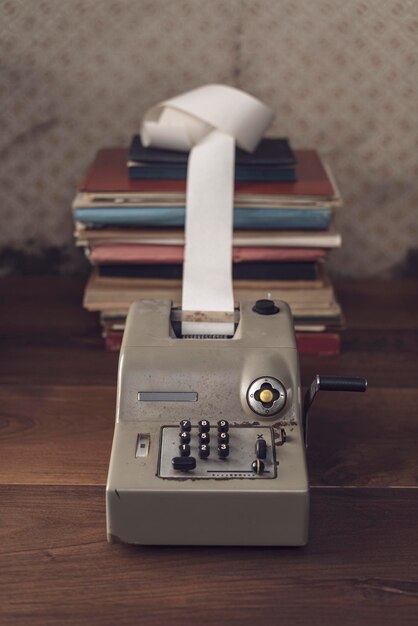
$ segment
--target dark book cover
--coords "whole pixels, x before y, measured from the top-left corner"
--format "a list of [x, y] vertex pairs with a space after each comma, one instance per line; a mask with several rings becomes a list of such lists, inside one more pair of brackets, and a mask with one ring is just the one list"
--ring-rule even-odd
[[[261, 140], [258, 146], [254, 152], [249, 153], [239, 148], [236, 149], [236, 165], [243, 166], [257, 167], [272, 166], [289, 168], [295, 166], [297, 161], [296, 156], [291, 147], [287, 138], [266, 138]], [[139, 135], [134, 135], [128, 153], [128, 160], [147, 165], [186, 165], [188, 160], [188, 152], [168, 150], [155, 148], [147, 148], [143, 146]]]
[[[274, 280], [293, 281], [297, 280], [312, 281], [318, 279], [318, 267], [316, 262], [241, 262], [237, 264], [233, 263], [233, 280]], [[183, 274], [183, 264], [106, 264], [99, 266], [99, 275], [103, 277], [141, 278], [181, 279]]]
[[[187, 176], [187, 165], [167, 164], [158, 164], [137, 164], [128, 166], [128, 175], [130, 179], [139, 180], [186, 180]], [[261, 167], [257, 166], [244, 166], [236, 165], [235, 170], [235, 181], [266, 181], [270, 182], [285, 181], [289, 182], [296, 180], [296, 173], [295, 168], [268, 166]]]

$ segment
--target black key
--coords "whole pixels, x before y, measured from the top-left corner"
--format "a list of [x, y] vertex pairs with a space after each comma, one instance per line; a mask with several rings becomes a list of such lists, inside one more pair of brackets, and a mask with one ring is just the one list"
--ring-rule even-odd
[[257, 459], [252, 463], [251, 467], [254, 473], [258, 474], [259, 475], [263, 473], [265, 468], [263, 461], [259, 459]]
[[199, 455], [200, 459], [206, 459], [209, 457], [210, 453], [210, 446], [206, 444], [201, 444], [203, 445], [199, 446]]
[[218, 446], [218, 454], [219, 458], [224, 458], [228, 457], [229, 453], [229, 445], [225, 443], [223, 443]]
[[180, 424], [180, 428], [181, 432], [190, 432], [191, 428], [191, 422], [188, 420], [181, 420]]
[[195, 469], [196, 465], [196, 461], [194, 457], [187, 456], [189, 457], [173, 457], [172, 462], [173, 469], [183, 471], [187, 471]]
[[256, 440], [256, 453], [257, 459], [266, 459], [267, 453], [267, 444], [265, 440], [261, 438]]
[[186, 444], [190, 443], [190, 432], [184, 431], [180, 433], [180, 442]]
[[188, 444], [180, 444], [179, 447], [180, 454], [182, 457], [186, 457], [190, 456], [190, 450], [191, 452], [190, 445]]
[[210, 422], [207, 420], [202, 420], [198, 422], [199, 429], [199, 433], [207, 433], [210, 429]]
[[218, 443], [218, 444], [222, 444], [223, 443], [228, 444], [229, 442], [229, 434], [226, 432], [222, 432], [218, 434], [218, 439], [217, 437]]
[[228, 421], [224, 420], [220, 420], [217, 424], [218, 428], [218, 432], [228, 432], [229, 428], [229, 424]]
[[199, 434], [199, 444], [208, 444], [210, 441], [210, 437], [209, 433], [205, 432]]

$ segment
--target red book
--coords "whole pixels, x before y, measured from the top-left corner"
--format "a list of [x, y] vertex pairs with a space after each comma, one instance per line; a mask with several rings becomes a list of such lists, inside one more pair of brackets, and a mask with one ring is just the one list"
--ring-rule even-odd
[[[88, 170], [85, 178], [79, 186], [79, 191], [87, 193], [138, 193], [145, 192], [185, 193], [186, 189], [186, 180], [132, 180], [128, 178], [128, 170], [127, 166], [128, 150], [123, 148], [105, 148], [99, 150], [92, 165]], [[297, 196], [334, 197], [335, 191], [318, 153], [314, 150], [294, 150], [298, 161], [296, 166], [297, 182], [236, 182], [235, 189], [235, 194], [251, 194]]]
[[[179, 264], [184, 262], [184, 246], [176, 245], [121, 244], [91, 244], [89, 258], [93, 264], [119, 263], [164, 264]], [[290, 248], [268, 247], [247, 247], [233, 246], [233, 262], [263, 262], [281, 261], [314, 262], [324, 257], [326, 253], [323, 249], [313, 248]]]
[[299, 353], [301, 355], [330, 356], [338, 355], [340, 353], [341, 347], [340, 335], [336, 333], [324, 332], [296, 332], [296, 340]]

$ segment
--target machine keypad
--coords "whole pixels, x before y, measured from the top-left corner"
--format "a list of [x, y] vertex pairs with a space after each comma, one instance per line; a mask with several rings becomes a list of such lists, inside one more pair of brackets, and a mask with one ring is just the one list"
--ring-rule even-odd
[[211, 425], [209, 420], [204, 419], [194, 424], [189, 420], [182, 420], [179, 426], [169, 425], [162, 427], [158, 471], [158, 476], [165, 478], [248, 478], [257, 479], [274, 478], [277, 473], [275, 454], [277, 434], [271, 426], [240, 424], [231, 425], [225, 420], [215, 421], [212, 428], [213, 446], [209, 445]]

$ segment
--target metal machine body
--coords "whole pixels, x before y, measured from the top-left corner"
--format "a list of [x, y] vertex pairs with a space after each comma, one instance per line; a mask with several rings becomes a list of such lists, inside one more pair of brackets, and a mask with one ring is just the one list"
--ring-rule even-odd
[[108, 539], [140, 544], [223, 545], [305, 545], [308, 535], [309, 496], [302, 417], [299, 365], [292, 319], [288, 305], [277, 301], [273, 307], [257, 307], [254, 302], [241, 303], [235, 334], [232, 338], [177, 338], [171, 322], [171, 303], [167, 301], [141, 301], [131, 305], [120, 355], [118, 382], [116, 422], [107, 487], [107, 525]]

